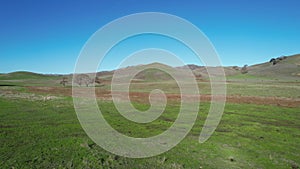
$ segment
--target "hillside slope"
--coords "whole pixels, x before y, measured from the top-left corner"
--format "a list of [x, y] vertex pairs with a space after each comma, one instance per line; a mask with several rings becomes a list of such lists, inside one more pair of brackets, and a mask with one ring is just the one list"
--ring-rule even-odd
[[278, 60], [276, 64], [274, 64], [271, 62], [266, 62], [264, 63], [251, 66], [248, 67], [248, 74], [258, 76], [264, 76], [272, 78], [282, 79], [289, 80], [295, 80], [300, 79], [300, 54], [296, 55], [295, 55], [287, 57], [281, 60]]
[[0, 74], [0, 80], [17, 80], [32, 79], [36, 79], [49, 78], [47, 79], [52, 78], [56, 78], [60, 75], [52, 75], [40, 74], [31, 72], [23, 71], [16, 71], [18, 72], [14, 72], [5, 74]]

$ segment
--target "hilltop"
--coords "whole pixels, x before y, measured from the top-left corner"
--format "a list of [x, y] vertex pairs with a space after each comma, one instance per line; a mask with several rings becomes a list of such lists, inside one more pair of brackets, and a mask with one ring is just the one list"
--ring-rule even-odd
[[40, 78], [48, 76], [46, 75], [31, 72], [23, 71], [16, 71], [18, 72], [14, 72], [5, 74], [0, 74], [0, 79], [3, 80], [18, 79], [35, 79]]

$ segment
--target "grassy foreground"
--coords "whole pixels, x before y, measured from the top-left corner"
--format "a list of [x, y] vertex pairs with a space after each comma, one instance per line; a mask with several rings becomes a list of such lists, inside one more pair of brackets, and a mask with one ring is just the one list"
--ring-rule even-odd
[[[11, 99], [7, 98], [0, 98], [0, 168], [300, 168], [300, 121], [299, 108], [286, 108], [274, 106], [266, 106], [246, 104], [227, 104], [222, 120], [216, 131], [208, 141], [202, 144], [197, 141], [209, 107], [209, 103], [201, 103], [199, 114], [195, 125], [190, 133], [179, 145], [167, 152], [158, 156], [144, 159], [131, 159], [117, 156], [104, 150], [92, 142], [85, 133], [78, 122], [71, 98], [67, 97], [60, 98], [47, 101], [37, 100], [27, 100], [20, 98]], [[130, 124], [120, 116], [110, 101], [100, 101], [99, 105], [106, 118], [112, 126], [122, 133], [133, 136], [147, 136], [154, 135], [168, 128], [176, 117], [177, 105], [169, 105], [164, 114], [155, 122], [143, 125], [134, 123]], [[149, 105], [138, 103], [134, 105], [140, 109], [146, 109]]]

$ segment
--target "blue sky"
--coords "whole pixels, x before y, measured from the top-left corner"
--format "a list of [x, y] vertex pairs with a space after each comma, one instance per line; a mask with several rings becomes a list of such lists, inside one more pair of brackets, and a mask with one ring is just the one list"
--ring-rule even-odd
[[[296, 0], [288, 0], [276, 1], [266, 0], [262, 1], [254, 0], [250, 1], [242, 0], [229, 0], [225, 1], [219, 0], [202, 1], [198, 0], [191, 1], [157, 0], [111, 0], [89, 1], [67, 0], [61, 1], [57, 0], [49, 1], [28, 0], [24, 1], [20, 0], [2, 0], [0, 3], [0, 72], [10, 72], [23, 70], [41, 73], [69, 73], [73, 72], [76, 61], [80, 51], [85, 43], [93, 33], [106, 24], [113, 20], [126, 15], [141, 12], [161, 12], [173, 14], [188, 20], [202, 30], [214, 45], [221, 59], [222, 64], [226, 66], [231, 65], [237, 65], [241, 66], [245, 64], [250, 65], [267, 61], [272, 57], [284, 55], [290, 55], [300, 53], [300, 1]], [[108, 62], [103, 67], [103, 69], [113, 69], [115, 65]], [[198, 63], [192, 59], [186, 58], [187, 63]]]

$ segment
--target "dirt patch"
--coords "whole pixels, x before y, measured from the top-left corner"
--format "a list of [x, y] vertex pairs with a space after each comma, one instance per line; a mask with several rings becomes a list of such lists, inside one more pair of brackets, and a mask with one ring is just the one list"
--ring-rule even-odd
[[[300, 107], [300, 99], [296, 99], [276, 97], [264, 97], [252, 96], [248, 96], [228, 95], [230, 96], [226, 96], [226, 102], [233, 103], [244, 103], [249, 104], [268, 105], [272, 105], [284, 107]], [[54, 87], [28, 87], [29, 92], [37, 93], [50, 94], [57, 95], [72, 96], [72, 88]], [[149, 103], [149, 93], [141, 92], [130, 92], [130, 99], [133, 101], [144, 103]], [[96, 94], [97, 98], [105, 100], [112, 100], [111, 93], [110, 91], [97, 88], [96, 89]], [[166, 94], [168, 101], [180, 101], [182, 95], [178, 94]], [[211, 101], [212, 96], [210, 95], [201, 95], [200, 98], [201, 101], [207, 102]], [[192, 101], [196, 98], [194, 97], [199, 97], [198, 95], [194, 95], [190, 94], [191, 95], [185, 95], [182, 97], [188, 98]], [[119, 99], [121, 99], [127, 97], [126, 93], [122, 92], [118, 92], [117, 94]], [[81, 96], [85, 96], [88, 97], [88, 94], [84, 95], [86, 89], [82, 88], [78, 89], [84, 94]], [[222, 99], [222, 97], [216, 97], [216, 101]]]

